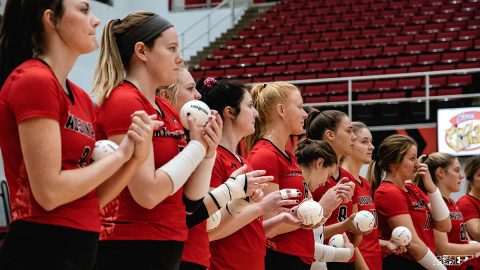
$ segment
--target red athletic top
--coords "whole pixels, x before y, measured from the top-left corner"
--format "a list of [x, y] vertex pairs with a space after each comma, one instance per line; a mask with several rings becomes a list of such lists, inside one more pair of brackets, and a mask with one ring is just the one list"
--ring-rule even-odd
[[[152, 209], [143, 208], [135, 202], [127, 188], [125, 188], [120, 195], [105, 207], [102, 212], [102, 225], [101, 240], [166, 240], [185, 241], [187, 237], [186, 215], [185, 206], [182, 200], [183, 188], [170, 196]], [[157, 97], [155, 101], [161, 110], [158, 113], [141, 92], [132, 84], [128, 82], [124, 82], [114, 89], [99, 109], [98, 116], [98, 126], [102, 136], [108, 137], [118, 134], [126, 134], [131, 122], [131, 114], [138, 110], [145, 110], [149, 115], [158, 114], [158, 119], [165, 123], [160, 130], [155, 131], [153, 137], [153, 146], [155, 169], [159, 168], [178, 154], [181, 149], [186, 146], [185, 134], [177, 113], [171, 105], [164, 99]]]
[[[273, 183], [279, 184], [279, 189], [291, 188], [300, 190], [303, 194], [299, 197], [291, 198], [300, 201], [308, 197], [308, 189], [307, 185], [304, 181], [301, 170], [293, 154], [286, 149], [287, 156], [283, 153], [271, 142], [265, 139], [261, 139], [253, 148], [248, 158], [255, 170], [261, 169], [266, 170], [266, 175], [270, 175], [274, 177]], [[299, 229], [267, 239], [267, 245], [270, 249], [287, 254], [298, 256], [304, 263], [311, 264], [314, 262], [314, 242], [313, 231], [300, 228]]]
[[[355, 188], [352, 200], [346, 203], [342, 203], [333, 211], [331, 215], [327, 220], [324, 225], [327, 226], [341, 222], [348, 218], [353, 212], [353, 205], [357, 203], [358, 199], [357, 189]], [[319, 186], [312, 194], [315, 201], [320, 201], [321, 197], [331, 188], [337, 185], [339, 180], [345, 177], [352, 182], [356, 182], [355, 178], [347, 171], [341, 167], [339, 169], [339, 176], [335, 179], [333, 176], [329, 177], [323, 186]], [[325, 238], [324, 243], [328, 243], [330, 238]], [[347, 234], [352, 241], [352, 238], [348, 231]], [[354, 257], [348, 262], [353, 262], [355, 257]]]
[[[448, 241], [451, 243], [462, 244], [468, 244], [468, 234], [465, 221], [462, 213], [457, 205], [450, 197], [448, 201], [444, 199], [450, 211], [450, 215], [452, 227], [451, 231], [447, 233], [448, 237]], [[477, 257], [477, 259], [473, 259], [466, 262], [458, 266], [447, 266], [447, 268], [453, 270], [467, 269], [468, 266], [473, 266], [473, 269], [480, 269], [480, 261]]]
[[[234, 233], [224, 238], [210, 242], [211, 256], [211, 263], [210, 270], [236, 270], [245, 269], [245, 263], [248, 262], [248, 269], [260, 270], [264, 270], [264, 260], [266, 248], [263, 226], [261, 218], [257, 218], [250, 223]], [[227, 180], [231, 173], [245, 164], [248, 166], [247, 171], [252, 171], [252, 166], [249, 162], [242, 158], [239, 160], [228, 150], [220, 146], [217, 149], [217, 156], [215, 165], [212, 171], [212, 176], [211, 187], [216, 188]]]
[[[429, 202], [428, 198], [419, 187], [411, 183], [405, 184], [406, 191], [388, 181], [382, 181], [375, 193], [374, 198], [374, 202], [377, 210], [379, 223], [378, 223], [382, 239], [389, 240], [393, 229], [388, 226], [387, 219], [394, 216], [405, 214], [409, 214], [411, 218], [416, 231], [419, 237], [430, 249], [434, 253], [436, 252], [434, 235], [432, 226], [431, 225], [432, 220], [430, 211], [427, 206]], [[408, 253], [404, 253], [399, 256], [403, 256], [408, 259], [414, 261], [414, 260]]]
[[67, 80], [71, 97], [65, 93], [48, 65], [40, 60], [32, 59], [23, 63], [11, 73], [4, 84], [0, 93], [0, 146], [2, 150], [5, 172], [9, 187], [12, 221], [23, 220], [31, 222], [64, 226], [76, 229], [98, 232], [100, 231], [100, 219], [99, 203], [94, 190], [81, 198], [74, 201], [60, 206], [51, 211], [45, 211], [36, 201], [32, 193], [21, 150], [18, 129], [18, 124], [23, 121], [35, 118], [46, 118], [56, 121], [59, 125], [62, 163], [61, 170], [76, 169], [88, 165], [88, 161], [95, 142], [95, 115], [92, 102], [88, 95], [79, 87]]
[[480, 218], [480, 200], [474, 197], [469, 194], [466, 194], [458, 200], [457, 204], [463, 215], [465, 221], [467, 221], [471, 219]]
[[382, 270], [382, 257], [381, 250], [379, 242], [378, 229], [378, 219], [376, 210], [374, 202], [373, 202], [371, 186], [366, 179], [360, 176], [361, 183], [355, 180], [355, 189], [358, 196], [357, 202], [358, 204], [358, 211], [365, 210], [370, 211], [376, 219], [375, 226], [373, 230], [369, 234], [363, 235], [362, 240], [359, 246], [360, 251], [368, 266], [370, 270]]

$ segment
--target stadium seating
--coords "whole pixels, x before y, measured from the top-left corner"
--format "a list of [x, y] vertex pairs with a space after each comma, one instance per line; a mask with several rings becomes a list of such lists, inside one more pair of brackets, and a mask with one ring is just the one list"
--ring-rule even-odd
[[[278, 80], [295, 80], [432, 71], [480, 67], [480, 0], [367, 0], [363, 1], [343, 0], [332, 1], [326, 0], [283, 0], [243, 30], [239, 31], [238, 35], [214, 51], [212, 55], [192, 71], [194, 77], [209, 76], [234, 78], [247, 82], [254, 82]], [[425, 95], [425, 86], [424, 77], [353, 82], [354, 99], [361, 100], [403, 97], [416, 97]], [[327, 85], [307, 85], [301, 87], [306, 102], [346, 101], [347, 83], [331, 83]], [[471, 81], [471, 75], [449, 75], [430, 77], [431, 95], [460, 94]]]

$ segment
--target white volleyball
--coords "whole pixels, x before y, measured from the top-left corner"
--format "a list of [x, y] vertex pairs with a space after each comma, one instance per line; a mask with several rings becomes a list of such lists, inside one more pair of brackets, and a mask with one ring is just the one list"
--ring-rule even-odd
[[343, 248], [345, 247], [345, 243], [344, 238], [342, 234], [334, 234], [330, 239], [328, 245], [334, 247], [339, 248]]
[[363, 210], [356, 213], [353, 222], [356, 228], [363, 232], [369, 231], [370, 230], [374, 228], [375, 224], [375, 218], [371, 212], [369, 211]]
[[319, 203], [315, 201], [311, 200], [309, 200], [300, 204], [300, 205], [297, 210], [297, 215], [302, 221], [304, 225], [317, 225], [323, 218], [323, 209]]
[[396, 244], [401, 246], [405, 246], [409, 244], [411, 242], [412, 238], [412, 234], [410, 230], [406, 227], [402, 226], [397, 226], [392, 232], [392, 234], [391, 241]]
[[200, 122], [198, 123], [205, 124], [208, 120], [209, 116], [211, 116], [211, 111], [208, 105], [201, 101], [197, 100], [193, 100], [188, 102], [183, 105], [180, 111], [180, 119], [183, 126], [187, 129], [189, 129], [189, 127], [187, 119], [187, 114], [190, 114], [193, 118], [195, 122]]
[[207, 220], [207, 224], [206, 226], [207, 232], [210, 232], [214, 230], [218, 227], [221, 222], [221, 212], [222, 211], [218, 210], [210, 216]]
[[100, 141], [96, 141], [95, 145], [94, 150], [91, 157], [94, 161], [97, 161], [113, 153], [118, 149], [118, 145], [114, 142], [109, 140], [98, 140]]

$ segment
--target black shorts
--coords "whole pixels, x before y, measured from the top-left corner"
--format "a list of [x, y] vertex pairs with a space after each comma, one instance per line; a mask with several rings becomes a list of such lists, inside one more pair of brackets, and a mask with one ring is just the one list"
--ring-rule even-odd
[[182, 261], [181, 260], [180, 269], [181, 270], [206, 270], [207, 268], [205, 266], [190, 262]]
[[350, 263], [346, 262], [345, 263], [333, 262], [327, 262], [327, 269], [331, 270], [355, 270], [355, 264], [354, 262]]
[[23, 221], [17, 221], [11, 224], [0, 252], [0, 269], [5, 270], [13, 269], [17, 270], [36, 269], [63, 270], [91, 270], [94, 264], [98, 241], [99, 234], [94, 232], [84, 231], [61, 226], [35, 223]]
[[424, 270], [425, 268], [418, 263], [418, 262], [407, 259], [401, 256], [398, 256], [394, 254], [392, 254], [383, 258], [382, 263], [383, 270], [384, 269], [399, 269], [399, 266], [401, 269], [418, 270]]
[[297, 256], [292, 255], [279, 252], [275, 251], [271, 249], [267, 248], [266, 250], [265, 263], [265, 270], [291, 269], [300, 270], [310, 270], [311, 265], [304, 262]]
[[107, 241], [100, 241], [97, 256], [97, 270], [135, 269], [150, 270], [175, 270], [179, 269], [184, 243], [176, 241], [137, 240], [111, 240]]

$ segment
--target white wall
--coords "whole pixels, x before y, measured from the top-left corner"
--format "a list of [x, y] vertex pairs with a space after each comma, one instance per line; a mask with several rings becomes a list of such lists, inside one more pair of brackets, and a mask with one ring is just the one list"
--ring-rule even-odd
[[[101, 24], [97, 29], [97, 39], [100, 40], [101, 34], [105, 23], [111, 19], [122, 18], [130, 12], [141, 10], [154, 12], [168, 19], [175, 27], [179, 34], [191, 25], [207, 14], [210, 10], [196, 10], [177, 12], [168, 12], [168, 1], [164, 0], [113, 0], [113, 7], [105, 4], [94, 1], [90, 1], [94, 14], [100, 19]], [[99, 50], [97, 50], [87, 55], [81, 56], [78, 60], [70, 74], [69, 78], [88, 92], [90, 92], [93, 81], [94, 72]], [[221, 18], [228, 17], [223, 22], [219, 23], [219, 26], [214, 29], [211, 34], [211, 40], [213, 40], [231, 27], [231, 19], [228, 15], [230, 11], [228, 7], [216, 12], [211, 19], [212, 24], [217, 23]], [[187, 43], [196, 37], [207, 28], [207, 21], [205, 20], [196, 24], [186, 37], [185, 43]], [[196, 42], [195, 45], [185, 52], [183, 56], [187, 60], [198, 51], [209, 44], [206, 36]], [[242, 12], [238, 10], [235, 12]]]

